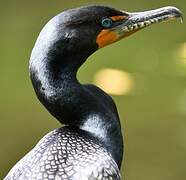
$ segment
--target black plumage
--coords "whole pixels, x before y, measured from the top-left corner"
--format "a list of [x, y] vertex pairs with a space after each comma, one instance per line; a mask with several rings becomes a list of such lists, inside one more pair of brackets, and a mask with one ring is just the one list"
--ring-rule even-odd
[[86, 59], [98, 49], [106, 45], [114, 42], [150, 24], [163, 20], [170, 19], [170, 17], [180, 17], [181, 15], [178, 9], [171, 7], [160, 9], [146, 13], [129, 13], [108, 7], [100, 6], [88, 6], [65, 11], [61, 13], [48, 22], [41, 32], [34, 47], [30, 60], [30, 77], [37, 96], [40, 101], [55, 118], [66, 126], [55, 130], [45, 136], [36, 146], [36, 147], [17, 163], [5, 178], [5, 180], [20, 179], [32, 179], [43, 180], [47, 179], [94, 180], [117, 180], [121, 179], [119, 171], [121, 165], [123, 153], [123, 141], [120, 123], [115, 103], [110, 96], [96, 86], [88, 84], [82, 84], [77, 80], [76, 75], [79, 68], [86, 60]]

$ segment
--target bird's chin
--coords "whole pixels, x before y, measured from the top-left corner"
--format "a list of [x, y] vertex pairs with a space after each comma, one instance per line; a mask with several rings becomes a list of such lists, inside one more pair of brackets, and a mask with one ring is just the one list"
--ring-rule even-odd
[[166, 21], [173, 20], [179, 18], [182, 20], [182, 14], [180, 10], [178, 8], [168, 6], [170, 7], [166, 7], [148, 11], [131, 13], [127, 12], [124, 13], [127, 14], [127, 18], [123, 20], [123, 22], [119, 25], [113, 28], [109, 29], [105, 29], [101, 31], [97, 37], [97, 39], [96, 41], [100, 49], [101, 48], [115, 42], [119, 40], [129, 36], [142, 29], [151, 25]]

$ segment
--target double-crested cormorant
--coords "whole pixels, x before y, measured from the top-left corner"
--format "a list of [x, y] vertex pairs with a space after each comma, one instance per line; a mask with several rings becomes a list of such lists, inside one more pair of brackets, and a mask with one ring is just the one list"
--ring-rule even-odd
[[114, 9], [109, 7], [99, 6], [88, 6], [65, 11], [56, 16], [48, 22], [41, 32], [33, 49], [30, 60], [30, 75], [36, 94], [40, 101], [55, 118], [66, 126], [55, 130], [44, 136], [33, 149], [15, 165], [5, 178], [5, 180], [45, 180], [49, 179], [62, 180], [121, 180], [119, 170], [121, 166], [123, 152], [123, 144], [121, 128], [119, 118], [115, 104], [110, 96], [94, 85], [87, 84], [81, 85], [76, 78], [77, 71], [90, 55], [100, 48], [117, 41], [145, 27], [158, 22], [181, 17], [181, 13], [176, 7], [167, 7], [149, 11], [136, 13], [131, 13]]

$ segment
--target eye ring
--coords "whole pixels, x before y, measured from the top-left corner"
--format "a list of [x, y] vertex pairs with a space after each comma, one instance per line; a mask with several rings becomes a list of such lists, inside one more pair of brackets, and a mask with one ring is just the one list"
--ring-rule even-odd
[[101, 25], [105, 28], [110, 28], [113, 24], [113, 23], [112, 19], [108, 18], [106, 18], [101, 21]]

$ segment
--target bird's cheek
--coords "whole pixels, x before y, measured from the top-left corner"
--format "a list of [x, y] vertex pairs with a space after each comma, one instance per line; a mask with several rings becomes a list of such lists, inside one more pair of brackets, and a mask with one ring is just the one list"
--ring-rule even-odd
[[120, 38], [118, 34], [116, 32], [108, 30], [102, 30], [98, 35], [96, 39], [96, 42], [99, 48], [101, 48], [105, 46], [115, 42], [119, 40]]

